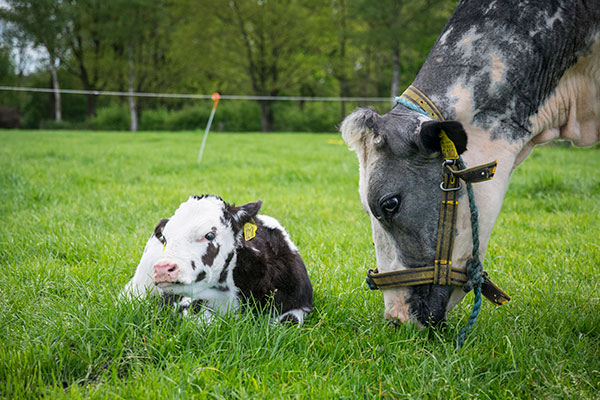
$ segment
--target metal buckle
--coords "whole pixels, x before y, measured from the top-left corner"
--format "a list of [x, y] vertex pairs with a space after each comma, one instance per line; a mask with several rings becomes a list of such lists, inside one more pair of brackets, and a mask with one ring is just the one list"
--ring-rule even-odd
[[[445, 188], [443, 185], [443, 180], [440, 184], [440, 189], [445, 192], [457, 191], [461, 189], [463, 187], [462, 186], [459, 180], [458, 184], [459, 183], [457, 187], [453, 188]], [[443, 168], [448, 169], [448, 170], [452, 176], [456, 179], [458, 179], [447, 167], [447, 165], [456, 163], [456, 160], [449, 159], [445, 159], [442, 164]]]
[[443, 167], [445, 167], [449, 164], [455, 164], [457, 160], [449, 159], [445, 159], [442, 164]]
[[459, 180], [459, 185], [457, 187], [453, 188], [444, 188], [443, 186], [443, 182], [440, 183], [440, 189], [445, 192], [448, 192], [460, 190], [462, 187], [462, 186]]

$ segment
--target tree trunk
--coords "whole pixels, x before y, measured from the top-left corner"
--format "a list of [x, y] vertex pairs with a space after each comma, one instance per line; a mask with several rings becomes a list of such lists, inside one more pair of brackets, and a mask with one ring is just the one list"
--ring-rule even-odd
[[48, 51], [49, 55], [50, 71], [54, 96], [54, 100], [55, 122], [62, 122], [62, 117], [61, 98], [60, 89], [54, 55], [52, 52]]
[[265, 100], [260, 100], [261, 114], [261, 124], [262, 132], [271, 132], [273, 127], [273, 114], [271, 105], [271, 101]]
[[138, 129], [138, 122], [136, 108], [136, 104], [135, 97], [131, 94], [134, 92], [135, 76], [135, 64], [133, 54], [133, 46], [129, 44], [128, 48], [129, 68], [129, 87], [128, 87], [130, 95], [128, 97], [128, 101], [130, 113], [130, 131], [135, 133]]
[[[98, 96], [97, 94], [88, 94], [87, 97], [87, 112], [86, 114], [88, 118], [92, 118], [96, 113], [96, 108], [97, 104]], [[92, 88], [86, 88], [86, 90], [95, 90]]]
[[395, 44], [393, 51], [393, 73], [391, 87], [391, 93], [392, 103], [395, 103], [395, 99], [398, 95], [399, 88], [400, 72], [400, 53], [399, 44]]

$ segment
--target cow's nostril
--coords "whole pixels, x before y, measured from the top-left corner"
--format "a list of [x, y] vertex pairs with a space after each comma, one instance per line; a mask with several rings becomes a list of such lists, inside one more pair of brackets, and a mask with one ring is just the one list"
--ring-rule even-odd
[[167, 271], [170, 272], [174, 272], [177, 268], [177, 266], [175, 265], [173, 265], [169, 267]]

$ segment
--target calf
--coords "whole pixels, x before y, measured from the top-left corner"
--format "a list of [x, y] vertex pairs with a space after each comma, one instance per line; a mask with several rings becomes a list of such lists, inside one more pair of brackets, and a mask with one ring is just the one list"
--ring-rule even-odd
[[312, 287], [303, 261], [297, 249], [282, 226], [272, 217], [257, 214], [263, 201], [238, 206], [228, 204], [215, 195], [191, 196], [178, 208], [172, 217], [159, 222], [148, 242], [134, 276], [126, 285], [120, 297], [143, 297], [149, 294], [160, 295], [185, 315], [191, 309], [197, 312], [200, 317], [210, 321], [215, 313], [237, 310], [243, 305], [256, 305], [261, 309], [272, 307], [279, 321], [299, 323], [312, 311]]

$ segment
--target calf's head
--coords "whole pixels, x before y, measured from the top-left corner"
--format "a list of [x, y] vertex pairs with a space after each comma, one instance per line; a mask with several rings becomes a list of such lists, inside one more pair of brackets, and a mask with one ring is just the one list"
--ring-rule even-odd
[[[359, 162], [359, 192], [363, 207], [371, 219], [373, 239], [376, 251], [378, 272], [389, 272], [430, 265], [434, 262], [437, 237], [437, 229], [441, 204], [440, 183], [442, 179], [442, 158], [440, 146], [439, 133], [443, 129], [454, 143], [459, 153], [466, 151], [467, 137], [461, 123], [454, 121], [433, 121], [424, 116], [399, 105], [383, 116], [370, 109], [359, 109], [345, 119], [340, 127], [344, 140], [357, 154]], [[386, 318], [400, 322], [412, 320], [421, 325], [435, 324], [444, 319], [451, 294], [455, 287], [429, 284], [402, 288], [392, 288], [383, 290]]]
[[249, 203], [238, 207], [225, 203], [220, 197], [210, 195], [192, 196], [177, 209], [171, 218], [162, 220], [156, 226], [154, 236], [163, 243], [163, 255], [154, 265], [154, 283], [165, 292], [188, 296], [194, 298], [194, 294], [207, 288], [223, 288], [232, 283], [231, 269], [236, 262], [236, 250], [244, 224], [256, 216], [262, 202]]

